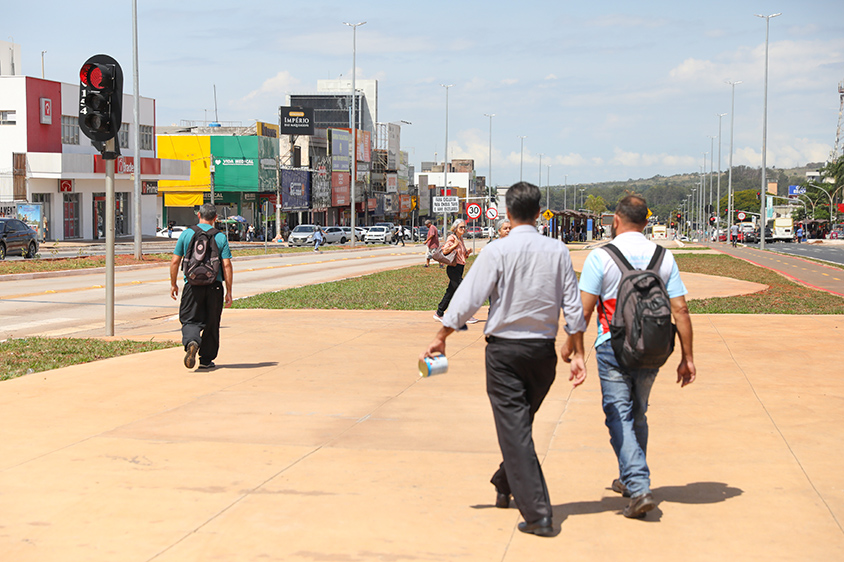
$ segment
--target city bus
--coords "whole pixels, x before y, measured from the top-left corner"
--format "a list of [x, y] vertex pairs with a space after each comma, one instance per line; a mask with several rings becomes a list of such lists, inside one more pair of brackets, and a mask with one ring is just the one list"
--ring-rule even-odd
[[649, 225], [645, 228], [644, 233], [647, 238], [652, 240], [663, 239], [668, 239], [668, 227], [665, 225], [653, 224], [655, 225]]
[[607, 213], [601, 215], [600, 220], [600, 230], [603, 238], [610, 239], [612, 236], [612, 226], [614, 214], [605, 214]]

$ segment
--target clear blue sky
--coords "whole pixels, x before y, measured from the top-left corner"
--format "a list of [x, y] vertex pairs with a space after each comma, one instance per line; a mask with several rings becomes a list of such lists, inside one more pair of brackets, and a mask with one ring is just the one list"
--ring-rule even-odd
[[[449, 93], [449, 151], [452, 158], [474, 158], [480, 174], [488, 173], [489, 120], [483, 113], [494, 113], [492, 175], [495, 184], [509, 184], [520, 179], [520, 134], [524, 139], [524, 180], [539, 181], [539, 153], [543, 155], [542, 185], [546, 184], [549, 163], [551, 184], [594, 182], [698, 171], [718, 129], [718, 114], [730, 112], [730, 80], [744, 82], [736, 87], [735, 165], [761, 166], [765, 21], [753, 15], [783, 13], [771, 21], [769, 81], [768, 166], [789, 167], [827, 159], [835, 139], [839, 107], [838, 82], [844, 80], [844, 2], [837, 0], [749, 2], [744, 0], [608, 2], [441, 2], [291, 2], [139, 1], [141, 95], [157, 98], [157, 119], [159, 126], [213, 116], [213, 84], [217, 86], [219, 120], [274, 122], [288, 92], [316, 91], [316, 80], [351, 75], [353, 31], [342, 23], [367, 21], [357, 32], [357, 77], [379, 79], [381, 121], [411, 121], [402, 131], [402, 143], [414, 164], [442, 157], [445, 143], [445, 90], [439, 84], [454, 84]], [[88, 56], [102, 52], [119, 59], [127, 75], [126, 90], [131, 93], [131, 1], [113, 2], [111, 14], [86, 23], [87, 7], [106, 3], [53, 1], [16, 2], [4, 7], [1, 38], [21, 44], [23, 72], [40, 77], [41, 51], [46, 50], [46, 78], [75, 83], [78, 69]], [[730, 114], [722, 119], [722, 169], [727, 167], [730, 133]], [[83, 30], [101, 28], [98, 37]]]

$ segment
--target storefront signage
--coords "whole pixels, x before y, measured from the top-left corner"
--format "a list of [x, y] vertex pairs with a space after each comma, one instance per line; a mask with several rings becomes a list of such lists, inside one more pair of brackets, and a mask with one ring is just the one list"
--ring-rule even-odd
[[142, 195], [158, 195], [158, 180], [154, 181], [141, 181], [141, 191]]
[[283, 106], [279, 108], [280, 116], [280, 133], [284, 135], [303, 135], [312, 136], [314, 133], [314, 112], [313, 108], [285, 107]]
[[73, 193], [74, 181], [73, 179], [64, 179], [59, 181], [59, 193]]
[[48, 98], [40, 98], [40, 124], [52, 124], [52, 100]]

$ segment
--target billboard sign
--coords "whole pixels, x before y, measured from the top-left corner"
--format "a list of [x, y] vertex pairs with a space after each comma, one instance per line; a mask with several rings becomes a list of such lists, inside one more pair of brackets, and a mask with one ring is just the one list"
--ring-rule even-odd
[[386, 176], [386, 192], [391, 193], [398, 193], [398, 178], [397, 174], [391, 174], [387, 173]]
[[286, 211], [304, 211], [309, 209], [310, 205], [310, 196], [311, 192], [310, 183], [310, 174], [305, 170], [299, 170], [283, 169], [281, 172], [281, 185], [282, 209]]
[[459, 212], [459, 200], [457, 196], [433, 196], [433, 211], [435, 214], [450, 213], [454, 213]]
[[312, 108], [290, 107], [283, 106], [279, 108], [280, 120], [280, 134], [285, 135], [303, 135], [310, 136], [314, 135], [314, 111]]
[[350, 172], [335, 172], [337, 171], [331, 173], [331, 206], [343, 206], [350, 205]]
[[272, 138], [279, 138], [279, 129], [278, 125], [270, 124], [258, 121], [256, 124], [256, 132], [257, 136]]
[[314, 210], [323, 210], [329, 207], [331, 202], [331, 178], [329, 168], [330, 159], [325, 156], [316, 157], [316, 170], [312, 176], [312, 206]]
[[789, 197], [796, 197], [803, 194], [806, 194], [806, 187], [798, 185], [789, 185], [788, 188], [788, 193]]
[[331, 162], [331, 168], [332, 172], [349, 172], [351, 164], [351, 155], [350, 151], [351, 139], [351, 134], [348, 130], [336, 129], [329, 129], [328, 131]]

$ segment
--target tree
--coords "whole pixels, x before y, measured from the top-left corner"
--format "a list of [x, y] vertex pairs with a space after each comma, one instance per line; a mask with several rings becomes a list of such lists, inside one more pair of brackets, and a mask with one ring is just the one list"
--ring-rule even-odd
[[584, 207], [593, 213], [598, 214], [605, 213], [607, 210], [607, 206], [605, 201], [603, 197], [599, 195], [597, 196], [590, 194], [584, 203]]

